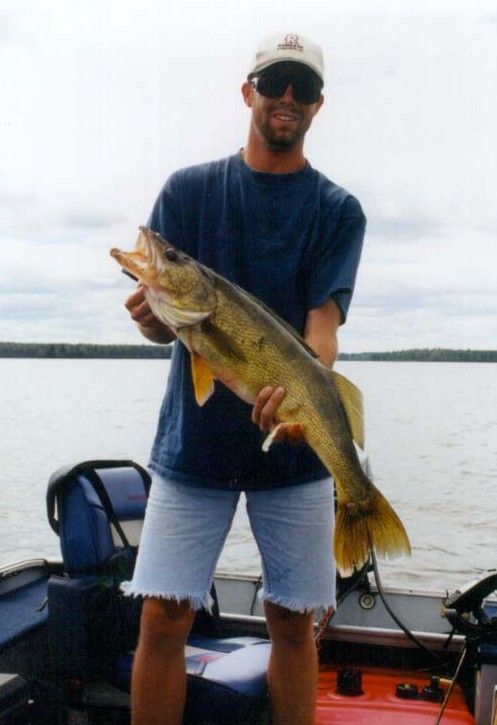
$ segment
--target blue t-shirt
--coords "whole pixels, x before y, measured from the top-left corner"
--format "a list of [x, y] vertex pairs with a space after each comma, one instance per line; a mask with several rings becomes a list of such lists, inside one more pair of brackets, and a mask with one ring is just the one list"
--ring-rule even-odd
[[[259, 298], [302, 333], [308, 310], [321, 305], [331, 296], [339, 305], [344, 322], [353, 291], [365, 228], [365, 217], [357, 200], [307, 164], [301, 171], [289, 174], [271, 174], [252, 170], [238, 154], [222, 160], [181, 170], [173, 174], [164, 185], [147, 224], [177, 247]], [[242, 490], [290, 485], [318, 480], [329, 474], [308, 445], [274, 444], [266, 454], [260, 448], [265, 436], [251, 420], [251, 407], [218, 382], [214, 393], [202, 408], [196, 404], [192, 386], [189, 353], [181, 342], [175, 341], [168, 383], [149, 465], [154, 471], [187, 484]]]

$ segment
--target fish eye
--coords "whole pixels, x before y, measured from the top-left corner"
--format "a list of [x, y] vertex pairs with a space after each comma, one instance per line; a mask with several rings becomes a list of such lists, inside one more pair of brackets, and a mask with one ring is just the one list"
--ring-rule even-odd
[[174, 262], [178, 261], [178, 254], [175, 250], [171, 248], [167, 248], [165, 252], [166, 257], [170, 262]]

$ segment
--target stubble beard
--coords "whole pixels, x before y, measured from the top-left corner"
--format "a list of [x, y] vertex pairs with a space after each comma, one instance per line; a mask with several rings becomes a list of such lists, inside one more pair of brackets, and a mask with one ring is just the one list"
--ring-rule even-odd
[[303, 141], [307, 130], [303, 125], [300, 125], [291, 132], [277, 131], [272, 128], [270, 122], [268, 121], [261, 126], [261, 133], [269, 149], [273, 151], [288, 151], [293, 149]]
[[[283, 152], [291, 150], [301, 144], [310, 126], [312, 119], [307, 117], [299, 111], [300, 119], [297, 125], [293, 128], [275, 128], [271, 121], [275, 108], [267, 109], [266, 115], [261, 114], [256, 122], [260, 135], [270, 150]], [[297, 109], [288, 109], [295, 113]]]

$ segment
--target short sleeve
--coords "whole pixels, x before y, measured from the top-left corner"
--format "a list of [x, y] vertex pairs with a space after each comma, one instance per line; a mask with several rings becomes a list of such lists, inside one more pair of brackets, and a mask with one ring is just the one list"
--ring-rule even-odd
[[306, 282], [307, 296], [307, 305], [309, 309], [321, 306], [331, 297], [338, 304], [344, 324], [352, 297], [361, 254], [366, 224], [366, 219], [359, 203], [354, 197], [348, 196], [345, 201], [338, 221], [328, 221], [323, 227], [318, 244], [313, 249], [307, 263], [307, 278]]
[[147, 226], [159, 234], [173, 245], [181, 249], [183, 248], [183, 232], [181, 218], [181, 197], [179, 191], [179, 181], [175, 173], [165, 183], [154, 205], [151, 213], [147, 222]]

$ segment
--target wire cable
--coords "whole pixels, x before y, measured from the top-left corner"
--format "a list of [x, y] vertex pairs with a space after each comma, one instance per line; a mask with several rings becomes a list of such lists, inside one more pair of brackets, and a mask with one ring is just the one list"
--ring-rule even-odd
[[391, 617], [398, 626], [414, 644], [431, 657], [439, 664], [442, 664], [442, 660], [435, 652], [431, 650], [405, 626], [393, 611], [385, 598], [383, 589], [379, 573], [377, 559], [373, 547], [371, 547], [371, 557], [376, 584], [378, 591], [378, 593], [385, 608]]

